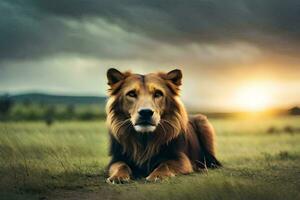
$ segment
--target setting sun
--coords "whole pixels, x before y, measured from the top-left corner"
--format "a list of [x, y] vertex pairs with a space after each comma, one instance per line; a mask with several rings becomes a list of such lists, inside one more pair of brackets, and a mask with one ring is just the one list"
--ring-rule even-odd
[[271, 100], [271, 96], [269, 88], [265, 85], [255, 84], [251, 84], [253, 85], [247, 85], [240, 88], [238, 90], [235, 98], [236, 106], [244, 110], [259, 111], [265, 109], [270, 106]]

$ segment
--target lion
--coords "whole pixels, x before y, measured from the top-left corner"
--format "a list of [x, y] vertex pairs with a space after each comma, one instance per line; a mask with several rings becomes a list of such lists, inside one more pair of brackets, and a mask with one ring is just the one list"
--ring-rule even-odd
[[110, 148], [109, 152], [111, 160], [108, 166], [108, 183], [125, 183], [132, 179], [144, 178], [148, 181], [156, 181], [182, 174], [187, 174], [209, 168], [216, 168], [222, 166], [215, 156], [215, 133], [213, 128], [206, 116], [200, 114], [189, 117], [179, 95], [182, 79], [182, 72], [178, 68], [167, 73], [152, 73], [144, 75], [127, 72], [121, 72], [116, 69], [112, 68], [107, 71], [108, 86], [109, 84], [107, 106], [106, 104], [107, 122], [110, 139]]

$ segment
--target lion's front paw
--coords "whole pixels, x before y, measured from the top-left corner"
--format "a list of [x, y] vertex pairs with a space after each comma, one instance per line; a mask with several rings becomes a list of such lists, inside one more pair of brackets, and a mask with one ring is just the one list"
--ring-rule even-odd
[[160, 181], [166, 179], [170, 177], [174, 177], [176, 175], [170, 171], [167, 165], [160, 167], [156, 169], [147, 177], [146, 178], [147, 181], [156, 182], [156, 181]]
[[107, 183], [116, 184], [125, 183], [130, 181], [130, 178], [131, 170], [128, 165], [123, 162], [116, 162], [111, 165], [109, 171], [109, 176], [110, 176], [106, 181]]
[[119, 184], [128, 183], [130, 181], [130, 177], [129, 173], [120, 171], [112, 175], [108, 178], [106, 180], [107, 183], [114, 184]]

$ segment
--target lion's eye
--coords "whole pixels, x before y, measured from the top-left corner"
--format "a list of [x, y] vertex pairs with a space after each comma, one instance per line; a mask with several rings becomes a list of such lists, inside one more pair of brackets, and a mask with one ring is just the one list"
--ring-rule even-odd
[[135, 98], [137, 97], [137, 93], [134, 91], [129, 91], [126, 95], [130, 97]]
[[156, 90], [154, 94], [154, 98], [158, 98], [163, 96], [163, 94], [160, 90]]

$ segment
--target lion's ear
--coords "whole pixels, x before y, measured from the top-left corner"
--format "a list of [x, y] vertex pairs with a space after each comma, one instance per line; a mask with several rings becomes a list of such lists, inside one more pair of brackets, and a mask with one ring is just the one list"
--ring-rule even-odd
[[117, 83], [125, 78], [125, 75], [121, 72], [114, 68], [109, 68], [111, 69], [108, 69], [107, 73], [108, 85], [112, 86], [113, 85]]
[[178, 86], [180, 86], [182, 82], [182, 74], [181, 70], [177, 69], [173, 70], [167, 73], [167, 79], [172, 81], [172, 83]]

